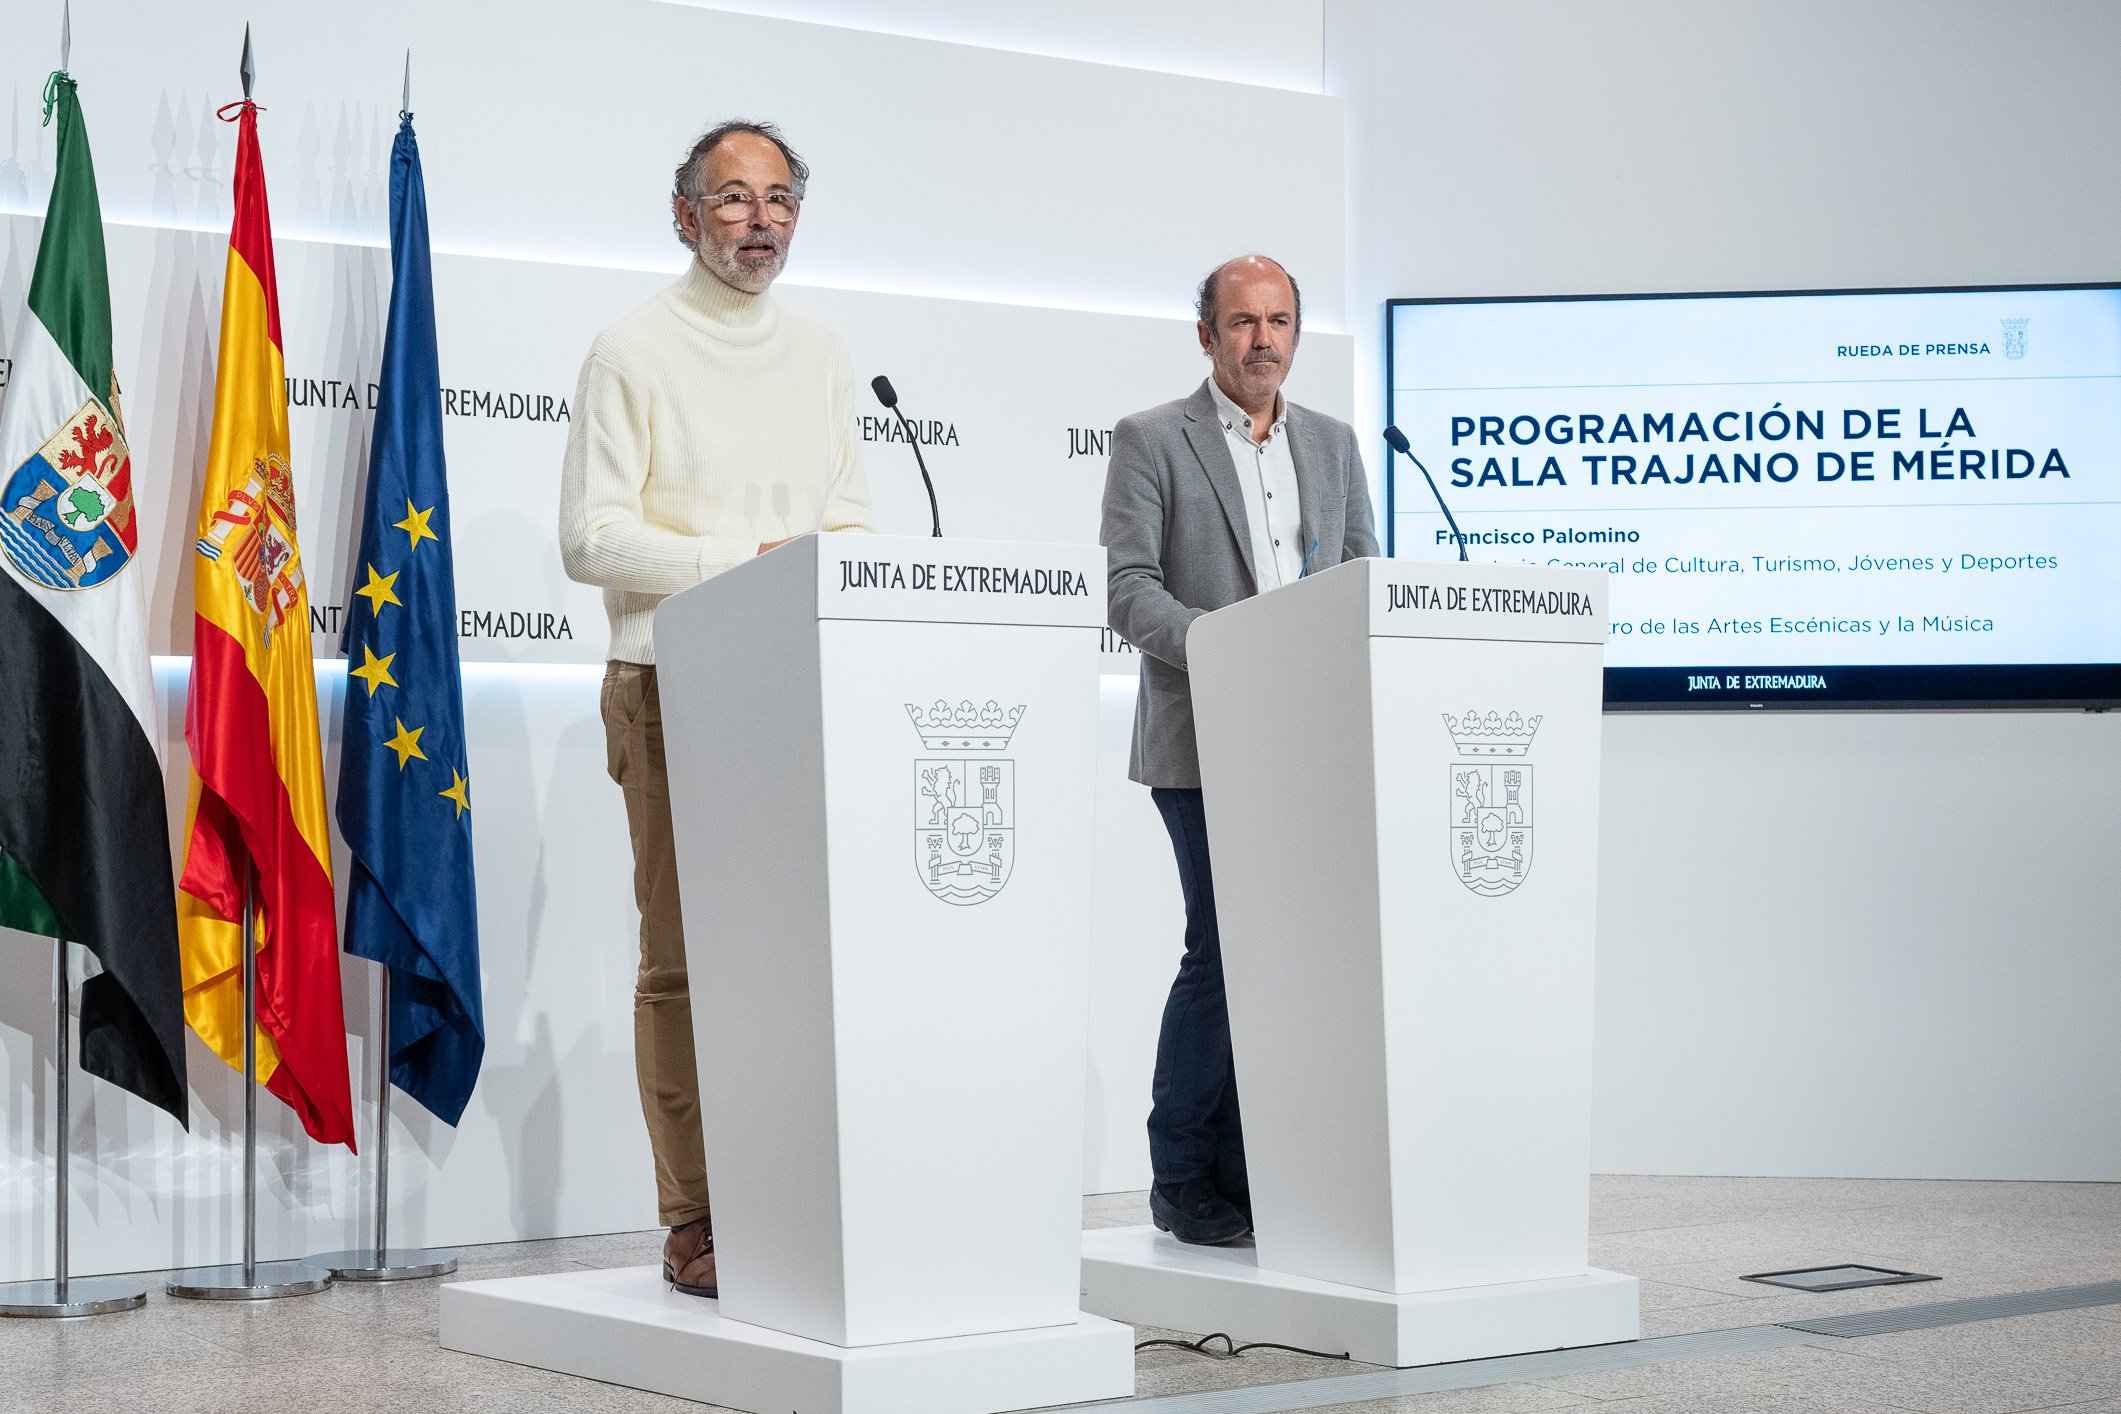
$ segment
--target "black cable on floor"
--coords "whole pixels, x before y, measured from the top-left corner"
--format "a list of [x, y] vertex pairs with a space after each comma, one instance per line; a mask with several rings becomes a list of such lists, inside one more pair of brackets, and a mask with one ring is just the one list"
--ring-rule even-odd
[[[1349, 1352], [1334, 1354], [1271, 1342], [1254, 1342], [1238, 1345], [1227, 1333], [1217, 1332], [1203, 1337], [1199, 1341], [1189, 1342], [1170, 1339], [1153, 1339], [1140, 1342], [1134, 1347], [1137, 1351], [1154, 1346], [1167, 1346], [1186, 1350], [1219, 1359], [1233, 1359], [1252, 1349], [1276, 1349], [1330, 1360], [1352, 1360]], [[1225, 1351], [1219, 1352], [1209, 1349], [1209, 1343], [1220, 1338], [1226, 1345]]]
[[[1233, 1358], [1236, 1353], [1235, 1342], [1225, 1333], [1216, 1332], [1204, 1337], [1196, 1342], [1188, 1342], [1171, 1339], [1153, 1339], [1140, 1342], [1133, 1348], [1137, 1351], [1154, 1346], [1167, 1346], [1186, 1350], [1216, 1358]], [[1217, 1352], [1208, 1348], [1208, 1343], [1219, 1338], [1223, 1340], [1228, 1348], [1223, 1352]]]

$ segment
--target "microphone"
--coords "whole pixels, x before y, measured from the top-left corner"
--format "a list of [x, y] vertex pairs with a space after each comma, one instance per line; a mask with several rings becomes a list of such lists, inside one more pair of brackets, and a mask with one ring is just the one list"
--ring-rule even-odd
[[1465, 540], [1427, 469], [1412, 452], [1408, 438], [1395, 426], [1388, 426], [1384, 431], [1385, 440], [1393, 450], [1407, 457], [1421, 472], [1446, 519], [1458, 547], [1458, 560], [1468, 561]]
[[886, 409], [895, 413], [912, 446], [931, 506], [932, 537], [942, 537], [934, 488], [921, 453], [917, 436], [898, 404], [898, 397], [888, 377], [880, 374], [872, 380], [871, 387], [879, 401]]

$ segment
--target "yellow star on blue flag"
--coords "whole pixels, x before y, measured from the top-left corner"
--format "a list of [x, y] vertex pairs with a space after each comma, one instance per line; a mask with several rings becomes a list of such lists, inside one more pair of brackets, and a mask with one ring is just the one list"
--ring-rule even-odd
[[366, 661], [360, 667], [350, 667], [350, 676], [366, 681], [370, 698], [379, 686], [397, 686], [396, 681], [389, 675], [389, 667], [395, 655], [385, 655], [379, 658], [367, 644], [360, 645]]
[[406, 530], [410, 540], [410, 547], [416, 550], [422, 539], [439, 539], [436, 533], [429, 528], [429, 519], [436, 508], [432, 507], [424, 511], [416, 510], [408, 497], [406, 519], [396, 522], [393, 528]]
[[456, 807], [456, 815], [460, 818], [469, 805], [467, 792], [468, 780], [452, 770], [453, 783], [449, 788], [436, 793], [454, 802]]
[[367, 567], [368, 583], [354, 591], [359, 595], [369, 599], [371, 605], [370, 614], [380, 615], [384, 604], [401, 604], [392, 587], [398, 576], [397, 572], [386, 576], [380, 576], [371, 563]]

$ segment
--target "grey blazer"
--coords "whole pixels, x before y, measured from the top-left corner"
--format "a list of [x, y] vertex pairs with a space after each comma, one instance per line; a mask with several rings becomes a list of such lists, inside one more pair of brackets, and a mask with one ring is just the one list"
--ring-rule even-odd
[[[1186, 653], [1186, 638], [1193, 620], [1258, 592], [1245, 501], [1208, 382], [1191, 395], [1124, 418], [1115, 426], [1102, 509], [1101, 539], [1108, 552], [1108, 620], [1143, 655], [1129, 777], [1151, 787], [1198, 788], [1200, 780]], [[1299, 495], [1303, 543], [1318, 545], [1308, 564], [1311, 571], [1380, 552], [1355, 430], [1330, 416], [1288, 402], [1284, 413]]]

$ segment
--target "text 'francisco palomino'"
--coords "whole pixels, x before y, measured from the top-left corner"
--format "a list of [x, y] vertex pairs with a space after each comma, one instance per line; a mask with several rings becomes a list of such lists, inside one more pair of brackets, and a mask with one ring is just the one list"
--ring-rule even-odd
[[1590, 596], [1574, 591], [1521, 589], [1457, 585], [1437, 587], [1424, 584], [1387, 584], [1388, 612], [1404, 609], [1559, 616], [1595, 616], [1598, 612]]
[[1087, 578], [1071, 569], [1038, 569], [998, 566], [921, 563], [906, 564], [887, 560], [841, 560], [841, 592], [857, 589], [904, 589], [936, 592], [1089, 597]]

